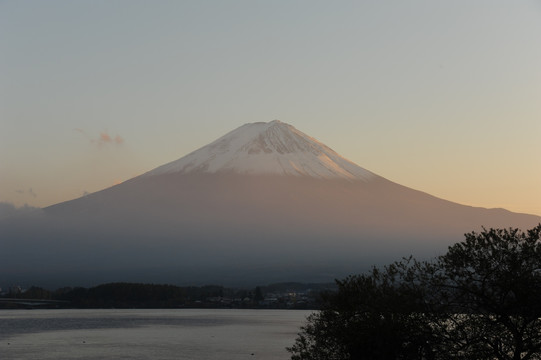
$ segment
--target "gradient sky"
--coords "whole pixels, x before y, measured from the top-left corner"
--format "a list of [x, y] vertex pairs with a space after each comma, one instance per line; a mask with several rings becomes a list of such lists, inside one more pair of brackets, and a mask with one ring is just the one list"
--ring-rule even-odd
[[392, 181], [462, 204], [500, 208], [541, 215], [541, 1], [494, 0], [480, 1], [218, 1], [0, 1], [0, 201], [21, 205], [46, 206], [100, 190], [183, 156], [244, 123], [280, 119], [328, 145], [343, 156]]

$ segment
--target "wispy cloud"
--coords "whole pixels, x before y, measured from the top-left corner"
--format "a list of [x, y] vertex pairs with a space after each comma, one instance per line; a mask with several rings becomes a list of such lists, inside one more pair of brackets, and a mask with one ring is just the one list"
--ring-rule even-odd
[[22, 189], [19, 189], [15, 190], [15, 192], [21, 195], [29, 195], [34, 198], [38, 197], [37, 196], [37, 194], [32, 190], [34, 189], [30, 188], [26, 190]]
[[26, 204], [20, 207], [16, 207], [14, 204], [7, 202], [0, 202], [0, 219], [6, 218], [8, 217], [27, 214], [32, 213], [36, 213], [42, 209], [33, 207]]
[[124, 139], [120, 135], [116, 134], [114, 137], [107, 132], [100, 132], [98, 137], [94, 137], [89, 135], [85, 130], [78, 128], [74, 128], [73, 130], [85, 136], [91, 143], [101, 146], [112, 144], [117, 145], [121, 145], [124, 143]]
[[117, 144], [122, 144], [124, 143], [124, 139], [121, 136], [117, 135], [116, 135], [114, 139], [114, 142]]
[[124, 143], [124, 139], [121, 136], [117, 135], [113, 138], [112, 136], [105, 132], [101, 132], [99, 138], [96, 142], [97, 142], [101, 145], [102, 144], [106, 144], [113, 143], [119, 145]]

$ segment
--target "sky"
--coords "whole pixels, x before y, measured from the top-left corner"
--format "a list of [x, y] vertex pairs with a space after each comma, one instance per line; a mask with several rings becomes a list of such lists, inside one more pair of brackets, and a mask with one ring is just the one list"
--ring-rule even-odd
[[101, 190], [179, 158], [246, 123], [279, 119], [316, 138], [353, 162], [392, 181], [457, 203], [541, 215], [541, 1], [494, 0], [414, 1], [141, 1], [133, 0], [57, 1], [0, 0], [0, 202], [43, 207]]

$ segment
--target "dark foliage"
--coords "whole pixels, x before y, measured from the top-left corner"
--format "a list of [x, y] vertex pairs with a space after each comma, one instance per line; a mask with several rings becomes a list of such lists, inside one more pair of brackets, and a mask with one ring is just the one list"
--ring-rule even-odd
[[466, 240], [450, 247], [447, 253], [431, 262], [418, 262], [411, 258], [365, 275], [352, 276], [338, 283], [338, 292], [326, 294], [323, 310], [310, 316], [290, 350], [293, 360], [318, 359], [417, 359], [421, 360], [462, 359], [520, 360], [541, 359], [541, 225], [524, 233], [516, 229], [492, 229], [466, 235]]
[[[0, 298], [0, 308], [36, 307], [67, 308], [180, 308], [184, 307], [193, 308], [258, 308], [311, 309], [318, 308], [319, 292], [325, 288], [330, 288], [329, 284], [299, 284], [293, 283], [275, 284], [253, 289], [236, 289], [213, 285], [197, 287], [193, 286], [183, 287], [159, 284], [125, 283], [120, 282], [104, 284], [89, 288], [77, 287], [73, 288], [67, 287], [51, 291], [34, 286], [24, 291], [17, 287]], [[267, 294], [272, 294], [273, 301], [264, 301]]]
[[[448, 306], [448, 312], [453, 313], [451, 317], [443, 318], [447, 323], [452, 320], [456, 325], [451, 332], [445, 334], [450, 340], [459, 339], [453, 347], [447, 346], [448, 351], [458, 349], [454, 358], [516, 360], [541, 359], [541, 225], [524, 233], [516, 229], [503, 230], [495, 229], [486, 230], [479, 234], [474, 233], [466, 234], [466, 240], [449, 248], [448, 253], [440, 258], [438, 265], [442, 275], [432, 284], [439, 294], [440, 301]], [[450, 328], [441, 321], [437, 323], [442, 328]]]
[[427, 353], [426, 344], [431, 329], [427, 326], [421, 311], [423, 304], [418, 300], [423, 297], [422, 287], [414, 286], [404, 280], [404, 273], [409, 265], [410, 260], [390, 265], [383, 270], [373, 269], [370, 274], [351, 276], [342, 281], [337, 281], [339, 291], [324, 294], [324, 305], [321, 311], [311, 315], [294, 345], [289, 350], [294, 360], [311, 359], [419, 359]]
[[221, 291], [223, 291], [221, 287], [206, 287], [200, 288], [192, 287], [180, 287], [169, 285], [141, 284], [133, 283], [111, 283], [97, 286], [89, 289], [77, 288], [65, 294], [61, 299], [70, 301], [71, 305], [75, 307], [98, 307], [105, 308], [109, 307], [124, 308], [165, 308], [178, 307], [182, 305], [199, 299], [205, 296], [219, 296]]

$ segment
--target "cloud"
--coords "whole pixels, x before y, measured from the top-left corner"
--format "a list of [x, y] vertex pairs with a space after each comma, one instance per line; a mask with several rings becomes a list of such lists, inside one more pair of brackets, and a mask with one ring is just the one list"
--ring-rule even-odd
[[27, 189], [29, 190], [19, 189], [15, 190], [15, 192], [21, 195], [29, 195], [34, 198], [38, 197], [37, 196], [37, 195], [33, 190], [32, 188]]
[[120, 144], [124, 143], [124, 139], [118, 135], [116, 135], [114, 139], [114, 141], [116, 144]]
[[120, 136], [117, 134], [114, 138], [107, 133], [105, 132], [101, 132], [99, 138], [99, 140], [97, 141], [99, 144], [103, 144], [114, 143], [118, 145], [122, 144], [124, 141], [124, 139]]
[[96, 139], [91, 141], [101, 146], [109, 144], [113, 144], [120, 145], [124, 143], [124, 139], [119, 135], [118, 134], [113, 137], [106, 132], [100, 132], [99, 137]]
[[4, 219], [15, 216], [24, 215], [41, 211], [40, 208], [33, 207], [26, 204], [21, 207], [17, 207], [13, 204], [9, 202], [0, 202], [0, 219]]
[[120, 135], [116, 134], [114, 137], [107, 132], [100, 132], [98, 137], [93, 137], [89, 136], [85, 130], [78, 128], [74, 128], [73, 130], [85, 136], [90, 142], [99, 146], [109, 145], [107, 144], [121, 145], [124, 143], [124, 139]]
[[112, 141], [111, 137], [106, 133], [102, 132], [100, 133], [99, 142], [102, 143], [108, 143]]

